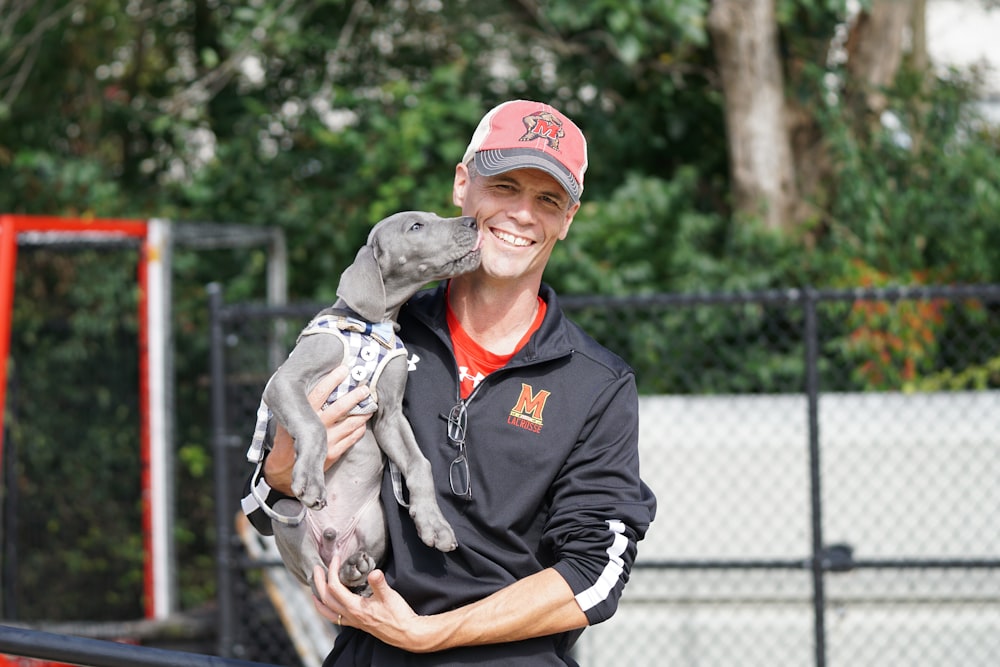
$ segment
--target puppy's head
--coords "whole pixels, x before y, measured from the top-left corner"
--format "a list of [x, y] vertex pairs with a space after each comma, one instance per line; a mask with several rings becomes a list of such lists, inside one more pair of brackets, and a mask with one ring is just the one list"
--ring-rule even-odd
[[370, 232], [367, 244], [359, 250], [355, 260], [342, 275], [337, 294], [356, 312], [369, 321], [380, 321], [395, 310], [424, 285], [474, 270], [479, 267], [481, 242], [475, 219], [471, 217], [442, 218], [431, 212], [410, 211], [395, 214], [380, 221]]

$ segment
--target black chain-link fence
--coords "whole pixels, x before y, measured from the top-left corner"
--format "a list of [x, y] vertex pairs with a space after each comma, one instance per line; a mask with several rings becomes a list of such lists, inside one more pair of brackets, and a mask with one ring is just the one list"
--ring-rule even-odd
[[[635, 367], [641, 394], [640, 442], [643, 476], [658, 494], [659, 508], [616, 617], [585, 632], [574, 654], [582, 665], [777, 666], [995, 665], [1000, 651], [1000, 299], [1000, 285], [984, 286], [836, 291], [791, 290], [759, 293], [562, 299], [565, 312]], [[310, 304], [280, 308], [222, 304], [216, 290], [212, 308], [213, 396], [219, 499], [220, 654], [287, 665], [301, 665], [260, 582], [265, 576], [260, 561], [250, 562], [232, 525], [247, 466], [244, 457], [262, 387], [302, 326], [322, 305]]]

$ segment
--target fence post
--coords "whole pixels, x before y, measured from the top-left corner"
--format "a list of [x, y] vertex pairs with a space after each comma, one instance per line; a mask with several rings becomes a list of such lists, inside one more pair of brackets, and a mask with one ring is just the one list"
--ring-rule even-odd
[[824, 563], [824, 545], [822, 519], [822, 502], [819, 427], [819, 400], [820, 386], [818, 365], [819, 361], [819, 339], [817, 309], [819, 294], [815, 289], [807, 288], [804, 292], [804, 297], [805, 387], [807, 401], [811, 508], [812, 524], [812, 556], [810, 560], [814, 594], [814, 633], [815, 663], [817, 667], [826, 667]]
[[212, 283], [207, 286], [210, 314], [210, 343], [211, 407], [214, 457], [214, 481], [216, 489], [217, 563], [218, 654], [223, 657], [232, 657], [235, 640], [235, 611], [233, 607], [233, 565], [231, 542], [233, 538], [231, 492], [229, 486], [228, 451], [225, 397], [225, 343], [221, 312], [223, 306], [221, 285]]

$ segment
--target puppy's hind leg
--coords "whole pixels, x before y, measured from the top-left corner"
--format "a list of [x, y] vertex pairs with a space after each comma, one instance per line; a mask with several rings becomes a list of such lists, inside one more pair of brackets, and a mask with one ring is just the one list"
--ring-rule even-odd
[[[303, 584], [313, 587], [313, 573], [315, 566], [327, 567], [320, 554], [319, 547], [310, 525], [310, 518], [307, 514], [305, 519], [295, 525], [274, 521], [273, 526], [275, 542], [286, 568]], [[296, 516], [301, 506], [297, 500], [283, 499], [275, 503], [274, 510], [285, 516]]]
[[357, 594], [367, 597], [371, 596], [371, 589], [367, 582], [368, 574], [380, 565], [385, 555], [387, 544], [387, 530], [383, 508], [379, 496], [379, 490], [377, 486], [372, 497], [359, 512], [353, 535], [356, 549], [341, 565], [338, 575], [343, 584]]

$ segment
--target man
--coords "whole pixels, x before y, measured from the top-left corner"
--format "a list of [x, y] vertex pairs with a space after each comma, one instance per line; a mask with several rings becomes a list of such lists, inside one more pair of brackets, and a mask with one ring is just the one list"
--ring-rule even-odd
[[[315, 575], [321, 589], [316, 608], [343, 629], [325, 665], [573, 665], [569, 652], [584, 627], [608, 619], [615, 611], [637, 551], [655, 511], [655, 497], [640, 478], [637, 445], [637, 394], [633, 372], [623, 361], [593, 341], [562, 315], [554, 292], [542, 282], [543, 271], [556, 243], [565, 237], [578, 210], [587, 163], [586, 140], [577, 126], [554, 107], [518, 99], [493, 108], [482, 120], [454, 174], [453, 199], [463, 214], [476, 217], [483, 240], [481, 268], [414, 296], [398, 316], [411, 363], [404, 406], [417, 440], [433, 469], [441, 509], [455, 530], [459, 547], [443, 554], [422, 544], [405, 507], [396, 502], [390, 473], [385, 475], [382, 496], [386, 508], [391, 550], [384, 570], [370, 573], [371, 597], [352, 595], [336, 578], [337, 565]], [[358, 391], [322, 413], [330, 440], [329, 465], [354, 442], [364, 425], [361, 417], [341, 418], [363, 396]], [[288, 491], [294, 452], [281, 429], [263, 471], [273, 499]], [[244, 506], [260, 531], [269, 532], [265, 516], [251, 504]], [[318, 406], [329, 387], [323, 386], [312, 397]]]

